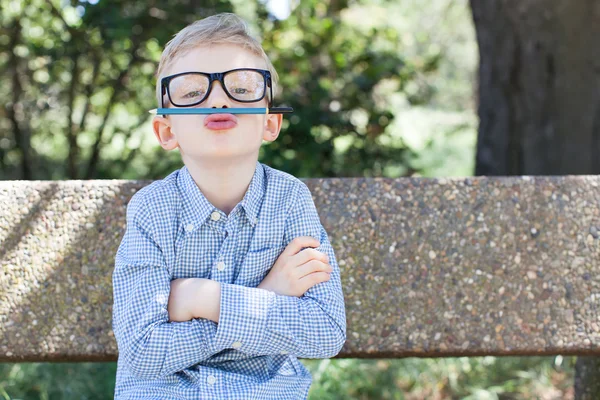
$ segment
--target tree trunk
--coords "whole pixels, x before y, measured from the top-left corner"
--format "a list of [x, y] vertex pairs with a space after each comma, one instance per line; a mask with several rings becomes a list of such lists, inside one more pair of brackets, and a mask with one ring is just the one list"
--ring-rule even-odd
[[[21, 74], [19, 70], [19, 61], [16, 53], [11, 50], [7, 66], [12, 73], [11, 86], [11, 101], [7, 108], [6, 113], [11, 124], [16, 143], [21, 152], [21, 167], [22, 175], [20, 179], [25, 180], [29, 180], [33, 179], [32, 173], [31, 140], [31, 133], [29, 127], [29, 122], [25, 117], [26, 110], [22, 102], [23, 88], [21, 81]], [[22, 26], [20, 19], [16, 19], [10, 33], [10, 40], [8, 48], [13, 49], [20, 43]]]
[[575, 399], [588, 400], [598, 399], [600, 394], [600, 357], [578, 357], [575, 372]]
[[[596, 0], [470, 0], [480, 54], [479, 76], [479, 126], [475, 175], [543, 175], [600, 174], [600, 46], [600, 3]], [[600, 359], [593, 357], [580, 357], [577, 362], [575, 385], [575, 399], [600, 399]]]
[[486, 1], [470, 0], [475, 24], [480, 53], [479, 84], [480, 97], [479, 106], [480, 125], [478, 139], [475, 175], [541, 175], [600, 174], [600, 46], [600, 2], [593, 0], [492, 0]]

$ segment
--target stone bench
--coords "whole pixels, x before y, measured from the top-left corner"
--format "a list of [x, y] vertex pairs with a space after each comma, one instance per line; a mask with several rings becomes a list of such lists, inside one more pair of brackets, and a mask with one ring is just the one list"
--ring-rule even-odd
[[[600, 355], [600, 176], [547, 177], [478, 177], [454, 179], [414, 178], [349, 178], [303, 179], [311, 190], [323, 224], [329, 235], [340, 267], [347, 312], [347, 341], [338, 357], [377, 358], [503, 355]], [[113, 262], [116, 251], [124, 232], [126, 204], [134, 193], [151, 181], [94, 180], [86, 181], [0, 181], [0, 298], [0, 362], [46, 361], [117, 361], [117, 347], [111, 327]]]

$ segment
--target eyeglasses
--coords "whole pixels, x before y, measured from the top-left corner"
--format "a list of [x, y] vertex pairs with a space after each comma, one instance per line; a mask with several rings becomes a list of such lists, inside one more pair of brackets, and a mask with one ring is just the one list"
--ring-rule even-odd
[[[190, 107], [202, 103], [208, 96], [212, 89], [212, 85], [215, 80], [219, 81], [228, 97], [238, 102], [247, 103], [260, 101], [265, 97], [267, 85], [270, 89], [269, 105], [272, 106], [273, 97], [271, 75], [268, 70], [248, 68], [238, 68], [219, 73], [185, 72], [161, 78], [162, 96], [167, 95], [172, 105], [179, 107]], [[164, 100], [161, 99], [161, 107], [164, 107]]]

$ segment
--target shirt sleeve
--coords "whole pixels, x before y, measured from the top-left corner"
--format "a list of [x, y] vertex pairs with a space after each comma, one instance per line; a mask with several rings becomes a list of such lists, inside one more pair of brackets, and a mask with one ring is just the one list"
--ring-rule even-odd
[[113, 309], [112, 324], [119, 351], [122, 355], [124, 362], [131, 374], [139, 378], [152, 379], [169, 375], [203, 361], [218, 352], [211, 345], [216, 332], [216, 323], [206, 319], [194, 319], [183, 322], [170, 322], [167, 308], [170, 291], [171, 273], [167, 266], [162, 250], [154, 239], [155, 225], [152, 221], [150, 210], [143, 198], [136, 193], [127, 205], [126, 218], [126, 230], [115, 257], [115, 267], [113, 273]]
[[264, 289], [221, 283], [220, 317], [215, 340], [220, 348], [234, 348], [251, 355], [265, 355], [289, 353], [301, 358], [331, 358], [339, 353], [346, 339], [346, 315], [339, 268], [335, 255], [327, 234], [321, 223], [310, 189], [301, 181], [293, 198], [298, 200], [293, 204], [286, 220], [284, 239], [285, 247], [295, 238], [301, 236], [311, 236], [320, 241], [318, 250], [328, 255], [333, 269], [329, 280], [312, 286], [302, 297], [280, 295]]

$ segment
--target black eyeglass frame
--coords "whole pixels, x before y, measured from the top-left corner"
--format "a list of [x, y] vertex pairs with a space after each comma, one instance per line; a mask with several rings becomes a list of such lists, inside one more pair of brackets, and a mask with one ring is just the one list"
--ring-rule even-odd
[[[252, 103], [260, 101], [264, 98], [267, 92], [266, 89], [268, 85], [270, 95], [269, 98], [269, 107], [273, 106], [272, 80], [270, 71], [262, 69], [248, 68], [237, 68], [222, 72], [214, 73], [209, 73], [193, 71], [179, 73], [164, 77], [161, 80], [161, 108], [164, 108], [164, 95], [167, 94], [169, 102], [176, 107], [192, 107], [201, 103], [206, 100], [211, 93], [214, 81], [219, 81], [224, 91], [228, 97], [235, 101], [245, 103]], [[208, 77], [209, 81], [208, 89], [205, 95], [201, 100], [189, 105], [175, 105], [171, 99], [169, 84], [172, 79], [182, 75], [188, 75], [190, 74], [196, 74]], [[263, 94], [258, 100], [239, 100], [231, 95], [227, 89], [224, 80], [225, 75], [229, 73], [242, 70], [247, 71], [253, 71], [261, 73], [263, 77], [264, 86], [263, 87]]]

